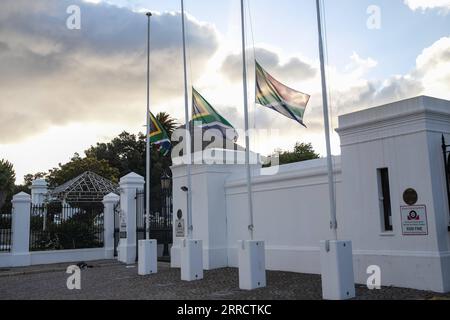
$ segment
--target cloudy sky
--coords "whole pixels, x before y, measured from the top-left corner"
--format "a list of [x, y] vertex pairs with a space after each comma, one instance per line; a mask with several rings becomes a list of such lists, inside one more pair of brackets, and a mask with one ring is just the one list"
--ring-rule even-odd
[[[152, 17], [151, 98], [153, 112], [166, 111], [183, 122], [183, 88], [180, 5], [178, 0], [0, 0], [0, 156], [14, 163], [19, 182], [24, 174], [47, 170], [69, 160], [75, 151], [79, 153], [98, 141], [107, 141], [124, 130], [136, 133], [144, 129], [146, 97], [146, 16], [142, 13], [149, 9], [156, 14]], [[337, 115], [421, 94], [450, 99], [450, 0], [325, 0], [328, 62], [328, 76], [333, 129], [337, 127]], [[292, 148], [296, 141], [312, 142], [320, 153], [324, 154], [316, 17], [314, 0], [247, 0], [247, 34], [249, 65], [249, 74], [253, 74], [252, 60], [256, 57], [270, 73], [289, 86], [312, 95], [305, 117], [306, 129], [272, 111], [251, 105], [251, 128], [268, 130], [252, 137], [252, 149], [267, 154], [278, 148]], [[239, 0], [186, 0], [189, 85], [193, 85], [237, 128], [243, 128]], [[69, 16], [66, 11], [71, 4], [81, 8], [81, 30], [69, 30], [65, 24]], [[368, 24], [379, 9], [379, 28], [368, 28]], [[339, 154], [339, 138], [333, 135], [333, 152]], [[254, 79], [249, 75], [251, 99], [254, 91]]]

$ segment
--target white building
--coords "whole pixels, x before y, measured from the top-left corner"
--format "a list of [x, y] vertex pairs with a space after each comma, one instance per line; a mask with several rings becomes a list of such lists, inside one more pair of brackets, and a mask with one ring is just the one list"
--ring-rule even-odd
[[[376, 265], [381, 268], [382, 284], [441, 292], [450, 292], [450, 255], [449, 214], [444, 159], [442, 149], [442, 134], [450, 142], [450, 101], [421, 96], [411, 99], [341, 116], [338, 130], [341, 140], [341, 156], [334, 159], [339, 229], [339, 239], [352, 240], [355, 280], [365, 285], [368, 277], [366, 271], [369, 266]], [[319, 241], [331, 238], [329, 226], [329, 205], [326, 160], [320, 159], [280, 167], [277, 174], [267, 175], [267, 170], [254, 166], [255, 239], [266, 240], [266, 269], [320, 274]], [[228, 266], [237, 267], [237, 241], [248, 238], [248, 217], [245, 169], [243, 165], [214, 164], [210, 165], [194, 165], [193, 170], [193, 208], [194, 238], [203, 240], [204, 268], [208, 270]], [[186, 185], [186, 169], [184, 165], [173, 166], [174, 211], [186, 212], [186, 193], [180, 189]], [[177, 224], [175, 220], [174, 243], [172, 250], [172, 267], [180, 267], [180, 238], [176, 238]], [[408, 190], [406, 200], [403, 194]]]

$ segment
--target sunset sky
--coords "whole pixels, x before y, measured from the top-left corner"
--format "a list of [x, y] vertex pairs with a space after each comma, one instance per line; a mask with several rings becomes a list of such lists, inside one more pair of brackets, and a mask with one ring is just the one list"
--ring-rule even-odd
[[[25, 174], [45, 171], [69, 160], [75, 152], [81, 153], [92, 144], [109, 140], [125, 130], [134, 133], [144, 130], [146, 101], [146, 10], [153, 11], [151, 42], [151, 108], [154, 113], [166, 111], [182, 122], [184, 115], [180, 2], [176, 0], [88, 0], [1, 0], [0, 6], [0, 156], [14, 164], [19, 184]], [[338, 126], [337, 115], [423, 94], [450, 100], [450, 0], [325, 0], [328, 62], [327, 66], [333, 129]], [[247, 0], [247, 40], [249, 56], [249, 91], [251, 102], [254, 98], [253, 60], [255, 56], [272, 75], [282, 82], [312, 96], [304, 118], [308, 130], [270, 110], [250, 105], [251, 128], [277, 130], [277, 134], [262, 134], [252, 136], [252, 149], [265, 155], [278, 148], [291, 149], [296, 142], [312, 142], [317, 150], [324, 156], [324, 143], [315, 4], [315, 0]], [[240, 41], [240, 0], [186, 0], [189, 86], [194, 86], [226, 118], [237, 128], [243, 128], [243, 106]], [[81, 30], [70, 30], [66, 27], [67, 9], [71, 4], [81, 7]], [[380, 10], [380, 29], [367, 28], [369, 6], [377, 6]], [[340, 154], [338, 136], [333, 134], [333, 153]]]

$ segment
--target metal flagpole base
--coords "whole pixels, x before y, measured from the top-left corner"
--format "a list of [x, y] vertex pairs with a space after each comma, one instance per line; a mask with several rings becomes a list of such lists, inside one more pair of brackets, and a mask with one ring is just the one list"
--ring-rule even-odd
[[157, 243], [157, 240], [140, 240], [138, 250], [139, 259], [138, 264], [138, 274], [142, 276], [153, 274], [156, 274], [158, 270]]
[[203, 279], [203, 251], [202, 240], [197, 240], [185, 239], [182, 241], [181, 254], [181, 281], [194, 281]]
[[252, 290], [266, 287], [265, 251], [265, 245], [264, 241], [238, 241], [239, 271], [239, 286], [241, 290]]
[[351, 241], [321, 241], [320, 246], [320, 251], [322, 282], [322, 292], [324, 300], [345, 300], [355, 298], [355, 285], [353, 267], [352, 245]]

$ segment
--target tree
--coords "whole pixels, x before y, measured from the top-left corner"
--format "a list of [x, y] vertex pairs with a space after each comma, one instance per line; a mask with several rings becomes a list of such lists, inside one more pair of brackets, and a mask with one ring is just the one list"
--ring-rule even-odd
[[79, 154], [75, 154], [71, 161], [63, 165], [61, 163], [58, 168], [50, 169], [47, 177], [50, 187], [55, 187], [64, 183], [78, 176], [87, 171], [93, 172], [99, 175], [116, 183], [118, 182], [119, 174], [119, 170], [113, 167], [105, 160], [101, 160], [91, 157], [81, 158]]
[[5, 202], [7, 197], [13, 192], [15, 184], [15, 172], [13, 168], [13, 165], [8, 161], [2, 159], [1, 161], [0, 159], [0, 208], [2, 208]]
[[279, 157], [279, 161], [280, 165], [300, 162], [310, 160], [317, 159], [321, 156], [315, 152], [311, 143], [296, 143], [293, 151], [277, 151]]
[[170, 139], [172, 135], [172, 134], [177, 127], [179, 126], [176, 120], [169, 115], [168, 113], [163, 112], [156, 114], [156, 119], [159, 121], [166, 131], [169, 136]]
[[142, 133], [138, 136], [125, 132], [124, 132], [110, 142], [106, 143], [99, 143], [95, 146], [91, 146], [88, 150], [85, 151], [86, 156], [89, 157], [107, 161], [109, 165], [119, 170], [119, 176], [123, 176], [131, 172], [134, 172], [142, 175], [145, 171], [145, 137]]

